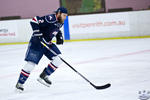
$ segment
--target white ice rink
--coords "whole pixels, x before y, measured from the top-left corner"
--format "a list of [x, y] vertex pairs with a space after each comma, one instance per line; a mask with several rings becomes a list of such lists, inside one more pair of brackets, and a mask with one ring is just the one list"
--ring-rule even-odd
[[138, 92], [144, 90], [150, 91], [150, 38], [143, 39], [136, 39], [114, 40], [97, 41], [79, 42], [67, 42], [62, 46], [58, 46], [63, 54], [63, 58], [69, 63], [77, 70], [81, 73], [92, 82], [97, 85], [102, 85], [109, 82], [113, 85], [109, 88], [104, 90], [96, 90], [70, 68], [63, 63], [60, 68], [57, 69], [55, 73], [50, 76], [50, 78], [53, 83], [50, 88], [46, 87], [39, 83], [36, 80], [41, 72], [47, 65], [49, 62], [47, 58], [43, 57], [38, 66], [36, 66], [30, 76], [25, 85], [25, 91], [21, 94], [15, 92], [15, 85], [18, 79], [21, 70], [24, 64], [24, 58], [27, 47], [27, 44], [23, 45], [10, 45], [0, 46], [0, 100], [138, 100], [139, 95]]

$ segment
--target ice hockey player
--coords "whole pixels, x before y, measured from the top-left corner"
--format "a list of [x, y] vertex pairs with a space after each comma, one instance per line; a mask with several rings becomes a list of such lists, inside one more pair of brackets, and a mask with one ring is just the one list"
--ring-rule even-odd
[[56, 37], [56, 44], [63, 44], [64, 40], [63, 39], [62, 33], [60, 30], [68, 14], [67, 13], [67, 9], [63, 7], [61, 7], [57, 9], [54, 14], [47, 15], [42, 17], [37, 16], [32, 19], [30, 23], [33, 30], [33, 33], [31, 39], [30, 39], [28, 47], [25, 58], [26, 63], [22, 69], [17, 83], [16, 85], [16, 89], [20, 91], [23, 91], [24, 89], [23, 85], [25, 83], [34, 67], [38, 64], [43, 55], [45, 55], [50, 61], [50, 63], [48, 65], [39, 76], [39, 77], [37, 80], [41, 83], [49, 87], [51, 84], [51, 82], [48, 77], [49, 76], [57, 69], [62, 62], [59, 57], [50, 52], [48, 49], [41, 44], [41, 41], [45, 44], [51, 49], [57, 53], [57, 55], [60, 55], [61, 53], [60, 51], [54, 43], [52, 43], [53, 36], [54, 37]]

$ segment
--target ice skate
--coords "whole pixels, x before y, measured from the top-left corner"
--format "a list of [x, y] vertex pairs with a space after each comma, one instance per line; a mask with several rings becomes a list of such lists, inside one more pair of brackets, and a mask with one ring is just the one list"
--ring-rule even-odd
[[36, 80], [38, 81], [42, 84], [48, 87], [51, 87], [49, 86], [53, 83], [49, 80], [48, 75], [46, 75], [45, 70], [40, 74], [40, 75], [38, 79]]
[[22, 92], [24, 91], [23, 84], [22, 84], [18, 82], [16, 85], [16, 91], [21, 93]]

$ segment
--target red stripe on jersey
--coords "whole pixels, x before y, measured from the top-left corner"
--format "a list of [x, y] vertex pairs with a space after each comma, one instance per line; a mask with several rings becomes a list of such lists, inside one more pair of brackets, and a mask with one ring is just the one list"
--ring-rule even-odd
[[35, 17], [31, 20], [37, 21]]

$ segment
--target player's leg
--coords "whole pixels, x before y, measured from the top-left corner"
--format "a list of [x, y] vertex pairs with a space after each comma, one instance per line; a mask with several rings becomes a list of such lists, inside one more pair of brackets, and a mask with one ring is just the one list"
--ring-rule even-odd
[[24, 90], [23, 85], [25, 83], [29, 76], [31, 71], [32, 71], [35, 66], [35, 63], [28, 61], [27, 62], [22, 69], [17, 83], [16, 86], [16, 88], [23, 91]]
[[22, 69], [17, 83], [16, 86], [16, 88], [22, 91], [24, 90], [23, 85], [25, 83], [34, 67], [35, 67], [36, 64], [38, 64], [43, 55], [42, 50], [39, 48], [34, 49], [36, 48], [31, 44], [29, 44], [28, 49], [26, 53], [25, 61], [27, 61], [27, 62]]
[[[43, 71], [40, 75], [40, 78], [39, 76], [38, 81], [45, 85], [49, 87], [51, 83], [51, 82], [48, 77], [49, 76], [62, 64], [62, 62], [60, 58], [52, 53], [48, 50], [47, 49], [45, 53], [44, 53], [46, 57], [50, 60], [51, 60], [50, 64], [48, 64], [48, 65]], [[59, 55], [62, 53], [60, 51], [55, 44], [53, 44], [49, 47]]]

